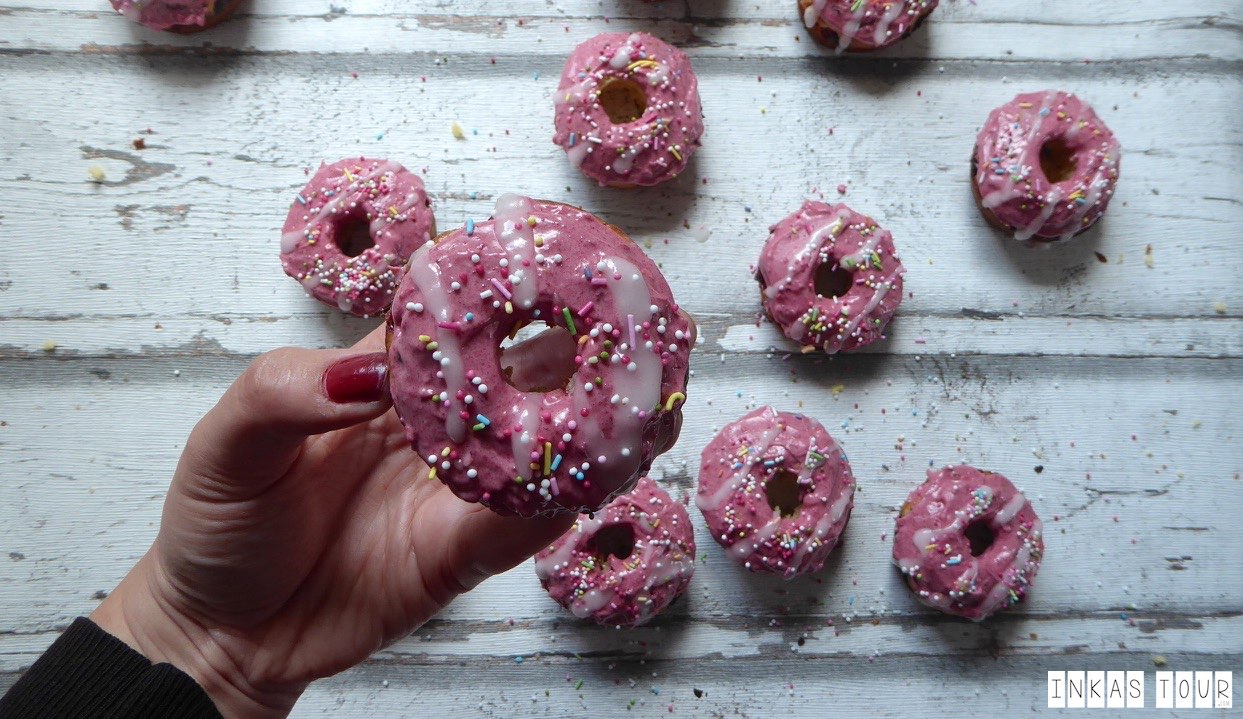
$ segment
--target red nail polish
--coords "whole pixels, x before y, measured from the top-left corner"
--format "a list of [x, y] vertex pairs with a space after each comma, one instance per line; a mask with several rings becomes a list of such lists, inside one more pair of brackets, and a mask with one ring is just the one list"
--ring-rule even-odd
[[388, 393], [387, 379], [388, 369], [386, 353], [378, 352], [341, 359], [326, 369], [323, 376], [324, 389], [329, 399], [336, 403], [356, 403], [381, 401], [387, 397]]

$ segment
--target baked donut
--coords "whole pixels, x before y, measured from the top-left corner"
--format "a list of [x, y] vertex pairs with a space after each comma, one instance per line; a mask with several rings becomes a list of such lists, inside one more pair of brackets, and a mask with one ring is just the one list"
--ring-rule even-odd
[[1104, 214], [1113, 195], [1120, 169], [1120, 144], [1088, 104], [1069, 93], [1048, 91], [1022, 94], [992, 112], [978, 136], [972, 158], [972, 190], [983, 215], [992, 224], [1022, 240], [1050, 241], [1067, 239], [1092, 227]]
[[1002, 475], [963, 465], [928, 471], [927, 480], [911, 492], [900, 511], [893, 540], [893, 560], [920, 602], [943, 612], [977, 621], [1024, 600], [1043, 556], [1042, 523], [1025, 497]]
[[[397, 293], [390, 319], [390, 382], [394, 405], [411, 442], [439, 479], [466, 501], [483, 503], [501, 514], [532, 516], [562, 511], [593, 512], [632, 487], [654, 458], [671, 447], [678, 436], [695, 331], [655, 264], [620, 231], [580, 208], [513, 195], [500, 196], [492, 219], [447, 233], [414, 253]], [[534, 321], [548, 324], [547, 340], [564, 350], [544, 363], [567, 368], [562, 376], [531, 382], [509, 353], [497, 352], [504, 339]]]
[[901, 302], [905, 269], [897, 256], [891, 234], [869, 217], [855, 212], [844, 204], [833, 205], [806, 200], [799, 210], [774, 225], [759, 258], [756, 275], [761, 287], [761, 300], [766, 313], [787, 337], [803, 345], [804, 353], [819, 348], [829, 354], [857, 349], [880, 339]]
[[846, 52], [869, 52], [889, 46], [910, 35], [938, 5], [938, 0], [798, 0], [799, 9], [805, 26], [819, 44], [833, 49], [839, 54]]
[[631, 492], [618, 497], [593, 516], [582, 515], [570, 530], [550, 546], [535, 556], [535, 569], [542, 585], [552, 598], [580, 619], [588, 618], [606, 626], [637, 626], [645, 623], [661, 612], [685, 591], [693, 576], [696, 547], [689, 514], [649, 477], [642, 477]]
[[750, 570], [782, 574], [786, 579], [820, 570], [845, 529], [852, 509], [855, 481], [845, 454], [820, 423], [809, 417], [762, 406], [722, 429], [703, 451], [696, 500], [713, 537], [733, 559]]
[[134, 21], [146, 27], [156, 30], [166, 30], [182, 33], [193, 33], [212, 27], [228, 17], [240, 4], [242, 0], [110, 0], [114, 9]]
[[281, 257], [285, 273], [298, 280], [312, 297], [324, 303], [363, 318], [387, 312], [409, 256], [435, 234], [435, 222], [421, 178], [392, 161], [358, 158], [322, 165], [307, 186], [295, 198], [283, 227]]
[[702, 112], [696, 77], [685, 53], [646, 33], [605, 33], [579, 44], [566, 62], [555, 97], [555, 128], [554, 143], [564, 148], [572, 164], [601, 185], [616, 187], [654, 186], [676, 176], [683, 171], [699, 146], [703, 128]]

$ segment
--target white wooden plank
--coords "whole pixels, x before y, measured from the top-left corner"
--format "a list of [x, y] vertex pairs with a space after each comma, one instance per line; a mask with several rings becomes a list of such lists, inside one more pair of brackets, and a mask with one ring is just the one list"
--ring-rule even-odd
[[[374, 58], [356, 81], [345, 74], [325, 84], [321, 64], [292, 59], [219, 65], [222, 83], [185, 62], [159, 67], [105, 60], [78, 112], [60, 112], [59, 100], [34, 88], [71, 82], [101, 60], [21, 59], [28, 72], [4, 74], [0, 82], [12, 94], [32, 99], [0, 146], [11, 172], [5, 186], [12, 203], [3, 225], [14, 236], [41, 237], [52, 223], [74, 250], [73, 261], [50, 264], [40, 243], [6, 244], [0, 278], [6, 285], [4, 316], [136, 315], [164, 320], [184, 313], [283, 316], [309, 311], [299, 286], [282, 275], [276, 258], [279, 226], [307, 165], [355, 152], [386, 154], [426, 170], [442, 228], [487, 215], [496, 193], [518, 187], [531, 194], [577, 202], [628, 228], [664, 267], [691, 312], [738, 313], [739, 299], [758, 296], [748, 272], [772, 222], [792, 210], [803, 197], [849, 182], [847, 200], [892, 228], [909, 270], [907, 311], [917, 315], [956, 314], [963, 308], [1031, 315], [1215, 316], [1240, 291], [1243, 263], [1236, 240], [1243, 213], [1234, 176], [1243, 152], [1243, 134], [1232, 119], [1243, 93], [1219, 74], [1175, 76], [1137, 97], [1131, 84], [1074, 69], [1061, 83], [1095, 100], [1128, 149], [1112, 214], [1091, 234], [1067, 246], [1041, 250], [1017, 246], [986, 227], [969, 199], [964, 158], [986, 109], [1023, 87], [1051, 84], [1048, 76], [1008, 81], [1004, 70], [934, 73], [911, 80], [903, 92], [858, 93], [839, 80], [800, 68], [766, 76], [761, 84], [732, 62], [713, 61], [703, 70], [705, 86], [741, 88], [704, 95], [710, 123], [697, 171], [668, 190], [622, 193], [601, 190], [578, 178], [548, 139], [548, 74], [537, 80], [514, 67], [483, 65], [488, 74], [465, 83], [458, 69], [422, 84], [409, 75], [409, 62]], [[512, 114], [471, 112], [515, 87], [530, 94], [531, 111]], [[1221, 132], [1203, 138], [1163, 119], [1190, 108]], [[415, 101], [374, 104], [393, 85], [416, 87]], [[927, 118], [902, 134], [911, 139], [895, 147], [891, 117]], [[88, 166], [104, 166], [112, 183], [99, 188], [85, 181]], [[447, 129], [459, 118], [479, 134], [454, 142]], [[375, 106], [360, 128], [358, 116], [320, 108]], [[146, 126], [156, 129], [142, 153], [128, 146]], [[135, 97], [150, 94], [153, 109], [134, 113]], [[808, 97], [827, 103], [809, 116]], [[703, 229], [712, 233], [705, 243], [694, 241]]]
[[[658, 262], [703, 329], [682, 442], [653, 469], [681, 497], [692, 491], [699, 450], [719, 426], [764, 401], [821, 418], [848, 451], [862, 487], [844, 546], [821, 576], [790, 583], [745, 574], [722, 555], [692, 511], [703, 556], [689, 594], [652, 627], [629, 633], [578, 625], [544, 595], [527, 565], [488, 582], [411, 638], [343, 676], [312, 685], [295, 716], [486, 715], [823, 715], [824, 707], [859, 716], [1041, 713], [1046, 669], [1151, 669], [1158, 653], [1175, 669], [1243, 668], [1243, 578], [1237, 566], [1243, 543], [1229, 509], [1243, 503], [1243, 457], [1233, 399], [1243, 394], [1239, 167], [1243, 154], [1237, 1], [1100, 3], [944, 1], [925, 31], [879, 56], [833, 59], [807, 39], [789, 2], [492, 2], [481, 8], [405, 0], [262, 0], [216, 31], [188, 38], [147, 32], [114, 15], [102, 0], [0, 0], [0, 97], [0, 170], [0, 378], [0, 691], [77, 615], [90, 611], [153, 537], [166, 480], [190, 425], [254, 354], [275, 345], [344, 346], [374, 325], [318, 308], [278, 270], [276, 232], [303, 169], [348, 153], [387, 154], [425, 172], [442, 228], [486, 216], [497, 192], [513, 190], [578, 203], [627, 228]], [[576, 175], [550, 143], [549, 96], [564, 55], [589, 33], [632, 28], [650, 30], [688, 48], [701, 78], [709, 130], [693, 173], [664, 189], [626, 193], [598, 190]], [[1076, 243], [1040, 252], [1007, 243], [982, 224], [967, 194], [965, 156], [986, 111], [1020, 91], [1049, 86], [1071, 89], [1093, 102], [1124, 143], [1124, 175], [1108, 220]], [[916, 606], [887, 562], [894, 511], [929, 462], [968, 461], [1005, 472], [1029, 493], [1048, 525], [1048, 556], [1028, 605], [983, 625], [964, 624]], [[748, 272], [770, 223], [818, 192], [835, 199], [837, 183], [848, 184], [847, 200], [893, 229], [909, 270], [909, 296], [889, 340], [858, 356], [795, 356], [768, 323], [755, 324], [757, 290]], [[85, 182], [90, 165], [106, 169], [105, 184]], [[471, 133], [458, 143], [447, 130], [457, 120]], [[147, 127], [145, 151], [129, 145]]]
[[[821, 578], [790, 585], [751, 578], [723, 558], [692, 511], [705, 559], [695, 580], [695, 618], [767, 615], [827, 597], [826, 612], [919, 612], [887, 562], [893, 513], [929, 463], [972, 462], [1004, 472], [1027, 490], [1048, 525], [1048, 559], [1026, 613], [1123, 611], [1127, 606], [1202, 614], [1222, 609], [1242, 611], [1237, 574], [1223, 571], [1243, 550], [1243, 538], [1220, 511], [1243, 501], [1230, 407], [1242, 388], [1238, 361], [999, 358], [926, 359], [869, 357], [843, 358], [818, 371], [809, 360], [778, 365], [798, 382], [776, 382], [764, 375], [777, 362], [758, 356], [736, 358], [724, 364], [700, 361], [681, 442], [655, 470], [681, 494], [693, 489], [699, 450], [719, 427], [761, 400], [809, 413], [828, 425], [851, 458], [862, 489], [842, 556]], [[0, 579], [0, 604], [14, 607], [0, 622], [0, 632], [46, 630], [90, 609], [94, 592], [111, 588], [153, 536], [167, 478], [188, 428], [244, 363], [235, 359], [169, 360], [19, 361], [0, 421], [0, 472], [14, 478], [5, 486], [14, 520], [0, 528], [0, 548], [24, 557], [7, 565], [9, 580]], [[466, 598], [449, 613], [451, 618], [560, 617], [561, 611], [544, 598], [529, 567], [523, 567]], [[1102, 581], [1102, 564], [1119, 567]], [[1126, 390], [1100, 395], [1106, 385]]]
[[[954, 315], [922, 315], [906, 311], [890, 327], [888, 340], [862, 349], [858, 353], [917, 356], [994, 355], [1207, 358], [1243, 357], [1243, 332], [1237, 317], [1220, 318], [1048, 317], [983, 312], [964, 308]], [[379, 321], [348, 318], [333, 310], [310, 307], [309, 311], [283, 315], [215, 313], [166, 318], [152, 314], [135, 317], [56, 316], [44, 319], [0, 319], [0, 359], [122, 357], [187, 357], [253, 355], [275, 347], [290, 345], [320, 348], [347, 346], [378, 325]], [[759, 320], [758, 300], [750, 317], [728, 316], [696, 312], [704, 361], [716, 354], [757, 353], [779, 358], [802, 349], [766, 320]]]
[[[147, 31], [89, 3], [75, 2], [71, 9], [22, 5], [11, 9], [0, 37], [0, 46], [21, 50], [114, 52], [146, 44], [163, 48], [206, 46], [247, 51], [346, 54], [360, 51], [405, 53], [423, 47], [442, 55], [490, 55], [497, 52], [497, 40], [504, 40], [510, 53], [564, 55], [583, 38], [618, 28], [613, 18], [602, 17], [602, 6], [583, 2], [561, 12], [533, 3], [510, 3], [514, 16], [499, 12], [482, 16], [461, 15], [458, 7], [438, 8], [426, 13], [369, 3], [356, 12], [349, 4], [309, 3], [306, 10], [291, 12], [289, 4], [246, 14], [206, 35], [182, 36]], [[1155, 14], [1153, 7], [1127, 15], [1098, 8], [1068, 17], [1059, 3], [1047, 0], [1015, 13], [1012, 6], [948, 4], [920, 33], [884, 52], [889, 57], [1103, 62], [1151, 58], [1204, 57], [1238, 60], [1243, 54], [1229, 20], [1230, 4], [1218, 0], [1199, 12]], [[693, 13], [664, 13], [664, 6], [646, 7], [634, 2], [617, 14], [643, 14], [626, 26], [653, 32], [675, 43], [694, 46], [696, 55], [786, 57], [830, 55], [812, 42], [798, 22], [794, 1], [756, 12], [737, 12], [727, 17], [710, 2], [699, 3]]]

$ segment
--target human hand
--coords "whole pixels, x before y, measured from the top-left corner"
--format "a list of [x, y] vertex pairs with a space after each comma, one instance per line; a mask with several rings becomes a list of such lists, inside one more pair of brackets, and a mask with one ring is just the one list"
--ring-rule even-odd
[[574, 515], [535, 519], [508, 518], [457, 498], [442, 483], [427, 480], [428, 468], [410, 448], [388, 399], [382, 328], [349, 350], [282, 349], [260, 356], [191, 432], [166, 498], [160, 530], [153, 546], [90, 618], [156, 663], [166, 661], [188, 673], [205, 689], [225, 717], [285, 716], [310, 681], [342, 671], [408, 634], [461, 594], [490, 576], [509, 569], [552, 542], [570, 526]]

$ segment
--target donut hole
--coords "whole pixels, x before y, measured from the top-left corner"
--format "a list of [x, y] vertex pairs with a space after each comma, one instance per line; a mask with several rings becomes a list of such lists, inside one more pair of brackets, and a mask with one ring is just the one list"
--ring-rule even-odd
[[632, 80], [615, 78], [605, 81], [598, 92], [598, 101], [611, 121], [615, 124], [623, 124], [635, 121], [643, 115], [647, 107], [647, 99], [646, 94], [640, 85]]
[[799, 483], [797, 474], [786, 469], [777, 469], [764, 485], [765, 494], [770, 508], [782, 516], [787, 517], [795, 515], [801, 506], [803, 497], [808, 487]]
[[853, 274], [836, 263], [822, 263], [817, 268], [814, 275], [814, 287], [816, 294], [823, 298], [830, 299], [843, 296], [850, 290], [854, 282]]
[[360, 214], [353, 214], [344, 218], [334, 229], [334, 240], [339, 250], [347, 257], [356, 257], [375, 245], [374, 240], [371, 236], [370, 225], [366, 217]]
[[995, 536], [990, 526], [984, 521], [974, 521], [967, 525], [964, 532], [970, 546], [970, 552], [973, 557], [977, 557], [985, 553], [991, 547], [995, 540]]
[[633, 552], [635, 543], [635, 536], [633, 527], [628, 523], [614, 523], [606, 525], [597, 531], [588, 542], [589, 549], [604, 563], [610, 556], [624, 560], [630, 557]]
[[500, 343], [498, 349], [500, 364], [505, 381], [519, 391], [543, 393], [567, 388], [575, 372], [575, 357], [577, 346], [574, 338], [566, 328], [550, 325], [546, 321], [519, 322]]
[[1050, 183], [1058, 183], [1068, 180], [1073, 176], [1076, 169], [1075, 153], [1072, 148], [1068, 146], [1063, 138], [1055, 137], [1045, 142], [1039, 150], [1041, 170]]

